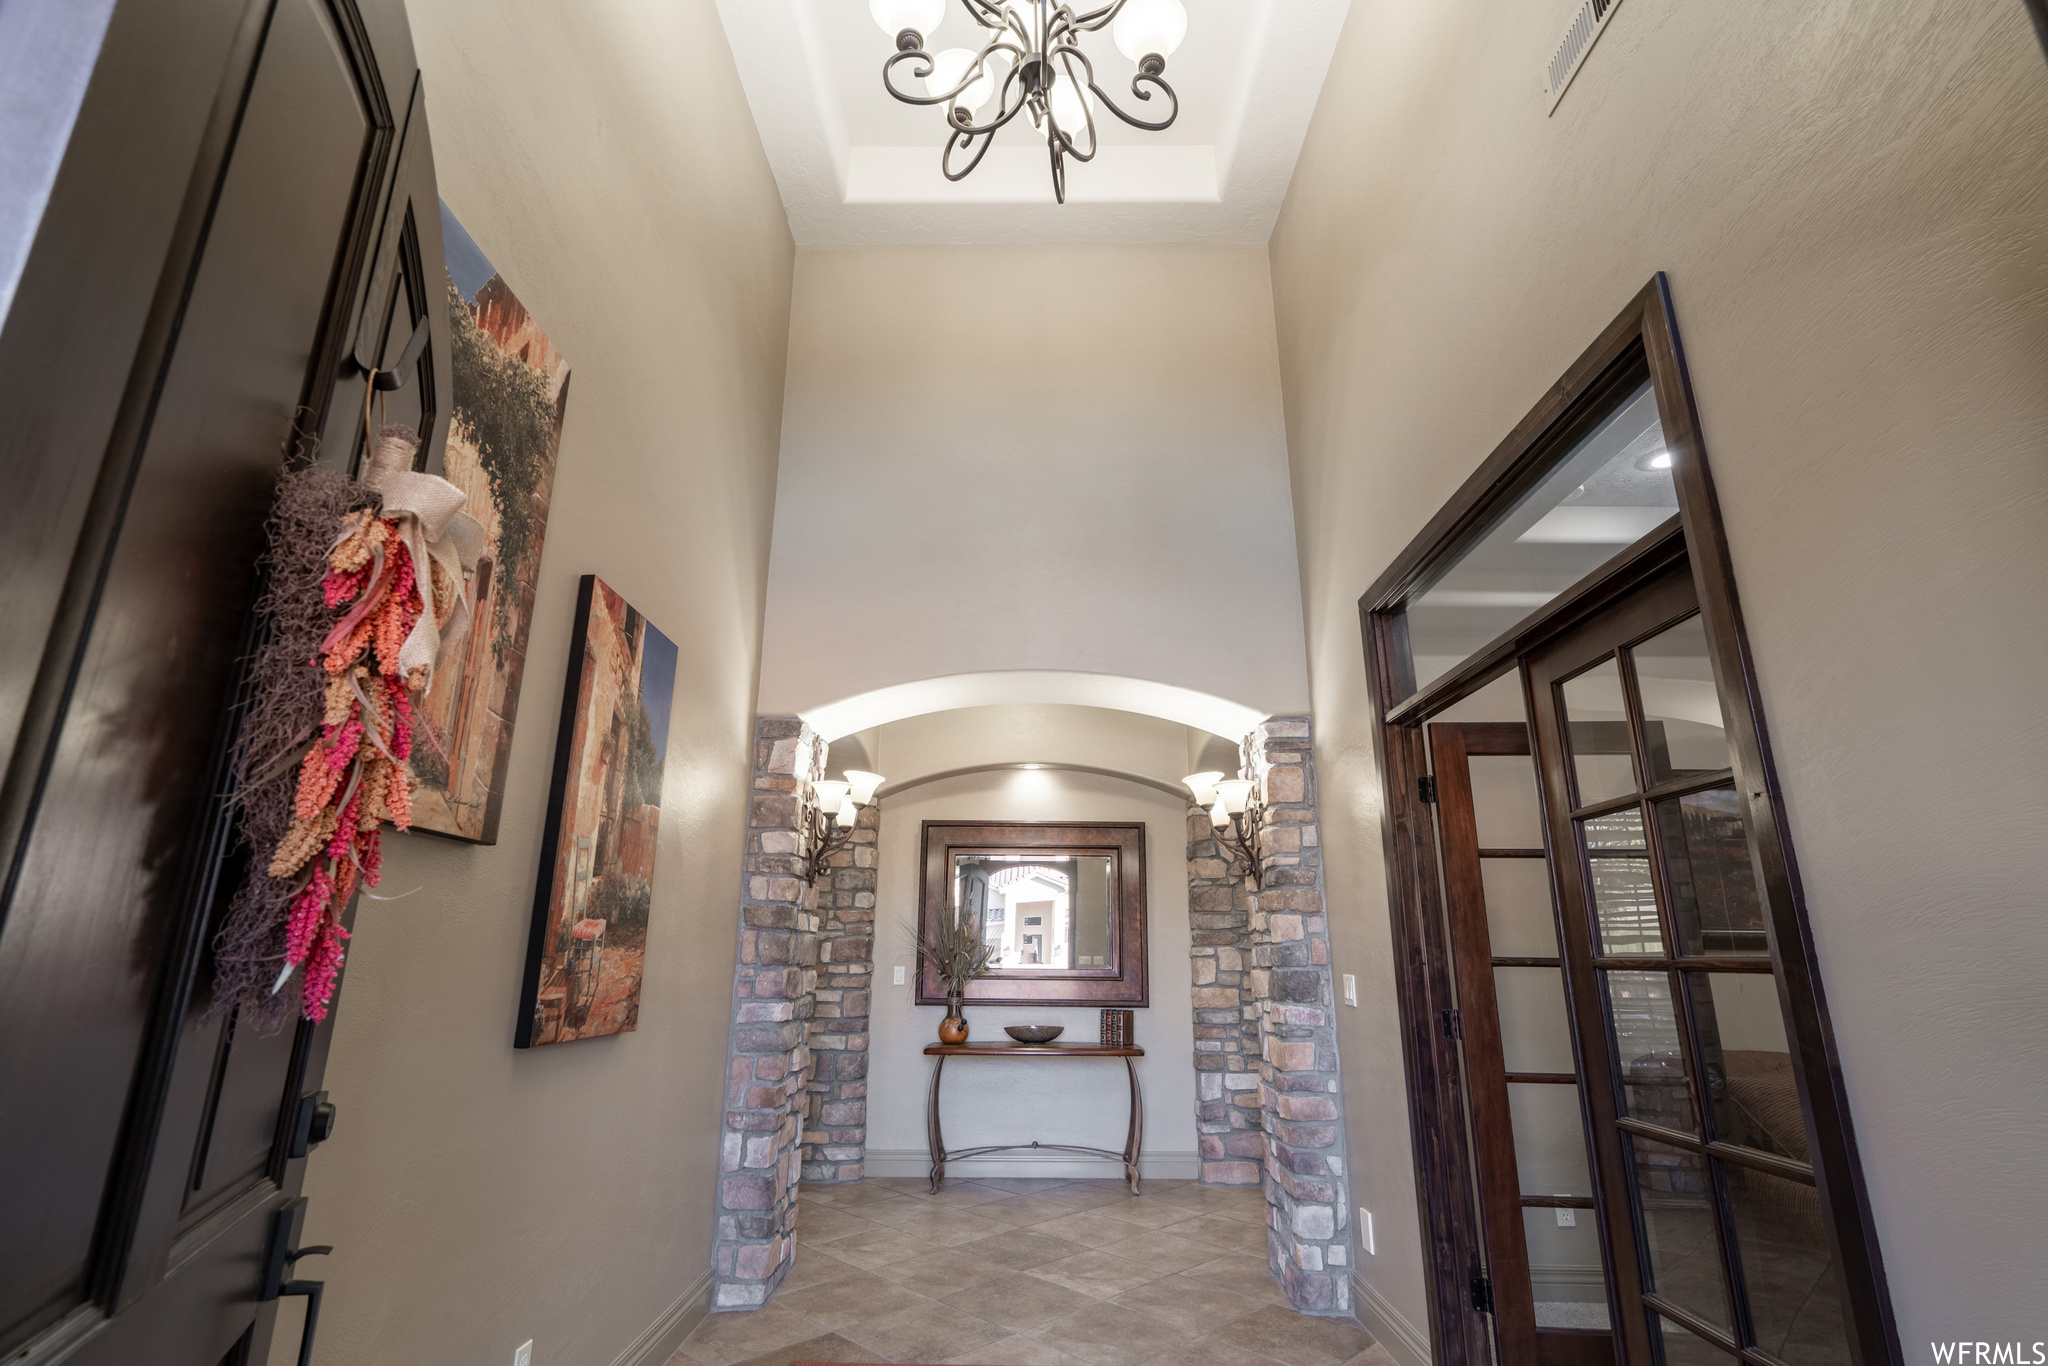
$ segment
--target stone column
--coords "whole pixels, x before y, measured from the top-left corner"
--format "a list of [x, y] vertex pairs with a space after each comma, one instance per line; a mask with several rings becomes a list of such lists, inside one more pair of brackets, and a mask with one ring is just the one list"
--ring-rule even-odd
[[800, 829], [802, 784], [822, 776], [825, 745], [795, 717], [759, 718], [745, 857], [715, 1232], [713, 1309], [751, 1309], [764, 1303], [792, 1263], [801, 1127], [810, 1057], [805, 1034], [816, 1003], [820, 938], [814, 898], [804, 876]]
[[878, 864], [879, 807], [861, 806], [850, 844], [833, 855], [816, 885], [816, 909], [821, 923], [816, 1002], [809, 1029], [812, 1066], [806, 1087], [800, 1179], [813, 1183], [855, 1182], [863, 1176], [869, 1027]]
[[1198, 1135], [1201, 1182], [1217, 1186], [1259, 1186], [1265, 1147], [1260, 1077], [1260, 1006], [1252, 991], [1250, 930], [1251, 894], [1244, 879], [1233, 875], [1219, 847], [1206, 809], [1191, 806], [1188, 817], [1188, 862]]
[[1269, 1264], [1296, 1308], [1306, 1313], [1350, 1314], [1348, 1193], [1327, 922], [1324, 906], [1317, 800], [1308, 718], [1277, 718], [1261, 725], [1245, 741], [1246, 773], [1258, 780], [1264, 807], [1261, 890], [1253, 897], [1250, 985], [1259, 1007], [1261, 1101], [1265, 1133], [1265, 1188], [1269, 1206]]

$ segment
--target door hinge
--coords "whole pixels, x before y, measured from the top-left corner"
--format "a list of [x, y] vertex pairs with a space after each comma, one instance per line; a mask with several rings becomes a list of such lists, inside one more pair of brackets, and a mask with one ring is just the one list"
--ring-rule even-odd
[[1476, 1312], [1489, 1315], [1494, 1314], [1494, 1298], [1490, 1280], [1484, 1273], [1474, 1273], [1470, 1282], [1472, 1308]]
[[1427, 804], [1434, 804], [1438, 802], [1437, 781], [1434, 775], [1425, 775], [1418, 777], [1418, 790], [1421, 801]]
[[1439, 1013], [1444, 1037], [1450, 1040], [1463, 1040], [1461, 1013], [1456, 1009], [1444, 1009]]

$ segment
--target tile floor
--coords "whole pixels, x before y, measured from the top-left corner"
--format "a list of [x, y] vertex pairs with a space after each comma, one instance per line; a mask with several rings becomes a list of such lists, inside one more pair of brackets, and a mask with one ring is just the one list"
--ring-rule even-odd
[[1257, 1190], [1225, 1190], [1184, 1182], [1150, 1181], [1135, 1199], [1116, 1181], [950, 1180], [934, 1195], [922, 1179], [872, 1179], [849, 1186], [806, 1186], [800, 1198], [796, 1263], [767, 1306], [757, 1311], [710, 1315], [693, 1333], [668, 1366], [787, 1366], [790, 1362], [948, 1363], [954, 1366], [1178, 1366], [1393, 1366], [1393, 1358], [1353, 1321], [1305, 1316], [1292, 1311], [1265, 1266], [1264, 1204]]

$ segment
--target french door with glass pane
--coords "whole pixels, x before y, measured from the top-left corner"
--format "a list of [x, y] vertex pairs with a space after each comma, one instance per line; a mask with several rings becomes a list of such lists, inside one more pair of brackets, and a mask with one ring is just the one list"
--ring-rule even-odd
[[1474, 1173], [1498, 1361], [1546, 1366], [1613, 1366], [1615, 1357], [1573, 1042], [1544, 840], [1542, 809], [1527, 727], [1520, 722], [1439, 722], [1427, 725], [1436, 784], [1448, 930], [1457, 989], [1465, 1097], [1474, 1145]]
[[1639, 1342], [1633, 1355], [1675, 1366], [1784, 1362], [1794, 1366], [1845, 1366], [1852, 1361], [1821, 1213], [1800, 1075], [1788, 1046], [1783, 1005], [1711, 658], [1690, 568], [1683, 562], [1524, 659], [1552, 853], [1559, 868], [1561, 943], [1584, 1064], [1596, 1170], [1626, 1331]]

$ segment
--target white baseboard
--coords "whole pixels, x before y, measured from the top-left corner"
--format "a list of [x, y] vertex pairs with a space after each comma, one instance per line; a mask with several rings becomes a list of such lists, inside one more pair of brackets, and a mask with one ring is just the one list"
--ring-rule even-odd
[[712, 1280], [711, 1270], [707, 1267], [699, 1279], [674, 1302], [613, 1361], [612, 1366], [663, 1366], [710, 1311]]
[[1536, 1299], [1572, 1302], [1606, 1301], [1605, 1273], [1600, 1265], [1551, 1264], [1546, 1266], [1531, 1266], [1531, 1277]]
[[[1026, 1152], [991, 1155], [947, 1163], [947, 1174], [963, 1178], [990, 1177], [1059, 1179], [1114, 1178], [1122, 1171], [1114, 1161], [1053, 1153], [1037, 1154]], [[928, 1152], [923, 1149], [868, 1149], [864, 1155], [864, 1176], [896, 1178], [928, 1176], [931, 1166]], [[1139, 1162], [1140, 1176], [1163, 1180], [1198, 1180], [1201, 1160], [1195, 1151], [1142, 1153]]]
[[1432, 1366], [1433, 1354], [1427, 1335], [1418, 1329], [1373, 1287], [1354, 1273], [1352, 1279], [1354, 1304], [1359, 1321], [1401, 1366]]

